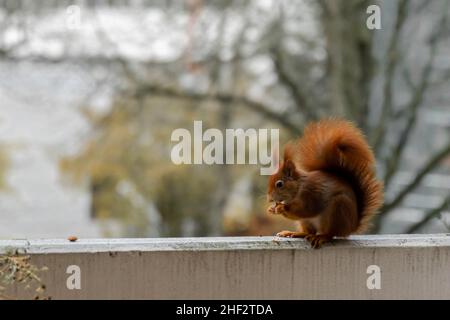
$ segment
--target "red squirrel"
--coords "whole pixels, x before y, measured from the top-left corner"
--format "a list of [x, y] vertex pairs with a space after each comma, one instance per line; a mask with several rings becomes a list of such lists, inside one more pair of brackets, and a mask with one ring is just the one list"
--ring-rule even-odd
[[281, 237], [304, 238], [310, 242], [313, 248], [318, 248], [323, 244], [330, 241], [335, 237], [346, 237], [352, 234], [362, 233], [368, 228], [370, 221], [383, 203], [383, 184], [377, 180], [375, 172], [375, 159], [373, 153], [361, 131], [349, 121], [334, 119], [329, 119], [311, 123], [304, 129], [303, 136], [298, 140], [287, 145], [284, 150], [284, 158], [277, 172], [270, 177], [268, 185], [268, 201], [273, 203], [268, 209], [269, 213], [282, 215], [287, 218], [298, 221], [300, 225], [300, 231], [281, 231], [276, 235]]

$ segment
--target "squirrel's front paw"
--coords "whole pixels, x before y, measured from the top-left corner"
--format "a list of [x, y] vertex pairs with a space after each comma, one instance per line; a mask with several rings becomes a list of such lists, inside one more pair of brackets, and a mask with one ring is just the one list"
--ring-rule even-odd
[[271, 214], [282, 214], [286, 213], [286, 211], [285, 204], [281, 202], [280, 204], [279, 202], [271, 205], [267, 210], [268, 213]]
[[275, 204], [271, 205], [271, 206], [267, 208], [267, 212], [270, 214], [275, 214], [275, 210], [276, 204]]
[[281, 237], [296, 238], [303, 238], [307, 236], [308, 236], [308, 234], [303, 232], [287, 231], [281, 231], [276, 234], [277, 237]]
[[274, 212], [275, 214], [279, 214], [283, 215], [287, 213], [286, 206], [286, 205], [282, 203], [278, 203], [278, 205], [277, 203], [274, 209]]

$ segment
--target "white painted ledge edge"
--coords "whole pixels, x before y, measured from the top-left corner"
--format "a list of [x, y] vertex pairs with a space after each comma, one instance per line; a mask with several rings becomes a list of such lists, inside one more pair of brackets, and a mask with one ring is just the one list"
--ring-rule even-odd
[[[209, 237], [187, 238], [132, 238], [102, 239], [80, 239], [74, 242], [64, 239], [30, 239], [0, 240], [0, 254], [15, 252], [33, 254], [78, 253], [119, 252], [133, 251], [137, 252], [160, 251], [212, 251], [247, 250], [273, 250], [294, 249], [311, 250], [310, 246], [304, 239], [290, 239], [271, 236], [262, 236], [260, 237]], [[450, 247], [450, 234], [417, 234], [409, 235], [400, 234], [396, 235], [364, 235], [352, 236], [347, 239], [338, 239], [320, 249], [325, 250], [332, 248], [387, 248], [420, 247]]]

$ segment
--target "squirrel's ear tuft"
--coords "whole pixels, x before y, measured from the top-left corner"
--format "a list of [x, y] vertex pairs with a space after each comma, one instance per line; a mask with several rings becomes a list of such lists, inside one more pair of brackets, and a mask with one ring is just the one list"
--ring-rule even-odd
[[289, 142], [285, 145], [284, 150], [284, 157], [283, 155], [284, 161], [290, 160], [293, 160], [295, 155], [295, 146], [293, 142]]
[[286, 159], [283, 165], [283, 172], [284, 176], [291, 178], [296, 178], [299, 176], [296, 170], [295, 165], [293, 161], [289, 159]]

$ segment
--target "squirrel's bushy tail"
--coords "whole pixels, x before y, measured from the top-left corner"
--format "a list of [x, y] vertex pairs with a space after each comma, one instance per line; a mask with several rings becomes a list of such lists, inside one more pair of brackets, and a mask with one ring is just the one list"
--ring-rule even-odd
[[383, 186], [381, 182], [377, 180], [375, 173], [375, 159], [373, 153], [361, 131], [349, 121], [334, 119], [317, 121], [310, 124], [305, 128], [303, 136], [298, 142], [298, 157], [297, 162], [300, 168], [307, 171], [320, 170], [336, 174], [345, 179], [352, 185], [356, 195], [360, 220], [359, 226], [355, 233], [362, 233], [368, 228], [371, 218], [375, 215], [382, 204], [383, 200]]

